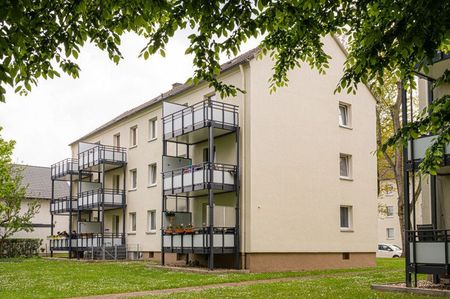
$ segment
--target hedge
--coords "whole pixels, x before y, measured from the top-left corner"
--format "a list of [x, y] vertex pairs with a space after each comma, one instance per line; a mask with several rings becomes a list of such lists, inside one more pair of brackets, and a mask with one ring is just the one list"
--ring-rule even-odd
[[6, 258], [27, 257], [38, 256], [38, 251], [42, 243], [42, 239], [26, 239], [13, 238], [0, 241], [0, 258]]

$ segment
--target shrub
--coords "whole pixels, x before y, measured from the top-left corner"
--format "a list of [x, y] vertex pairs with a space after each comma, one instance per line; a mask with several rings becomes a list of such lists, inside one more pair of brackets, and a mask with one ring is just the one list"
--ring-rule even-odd
[[0, 241], [0, 258], [6, 258], [27, 257], [32, 257], [38, 255], [38, 250], [42, 243], [42, 239], [26, 239], [13, 238], [7, 239]]

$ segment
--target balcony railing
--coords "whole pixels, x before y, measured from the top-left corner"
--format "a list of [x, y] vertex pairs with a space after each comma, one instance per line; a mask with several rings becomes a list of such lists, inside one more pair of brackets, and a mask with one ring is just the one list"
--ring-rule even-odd
[[[167, 252], [206, 253], [210, 251], [210, 237], [208, 228], [198, 228], [188, 233], [185, 232], [181, 233], [169, 233], [166, 231], [163, 232], [163, 243], [164, 251]], [[214, 252], [219, 253], [229, 253], [235, 251], [235, 228], [222, 228], [214, 227], [213, 244]]]
[[127, 157], [126, 149], [121, 147], [103, 145], [95, 144], [90, 148], [78, 154], [78, 161], [80, 169], [85, 169], [102, 164], [109, 164], [120, 165], [126, 163]]
[[419, 229], [421, 230], [407, 231], [410, 254], [410, 261], [414, 264], [437, 265], [449, 265], [450, 249], [449, 245], [450, 237], [450, 230], [430, 229]]
[[73, 249], [85, 249], [106, 246], [119, 246], [124, 245], [124, 234], [120, 233], [116, 234], [103, 234], [85, 233], [83, 234], [79, 234], [75, 236], [69, 237], [53, 237], [49, 239], [50, 246], [52, 250], [68, 250], [70, 246]]
[[78, 194], [78, 209], [88, 208], [86, 209], [93, 208], [98, 208], [102, 204], [106, 207], [121, 207], [125, 205], [125, 194], [124, 190], [100, 188], [100, 189], [91, 190], [82, 192]]
[[163, 130], [165, 138], [171, 138], [177, 136], [205, 127], [208, 122], [214, 121], [216, 127], [220, 127], [226, 129], [231, 129], [238, 126], [239, 124], [238, 106], [226, 103], [215, 101], [207, 101], [209, 100], [200, 102], [168, 115], [163, 118]]
[[[230, 191], [234, 190], [235, 186], [237, 170], [237, 166], [233, 165], [204, 162], [205, 163], [185, 167], [169, 171], [163, 173], [164, 189], [165, 194], [173, 194], [198, 190], [207, 189], [209, 183], [212, 189], [217, 189]], [[210, 174], [213, 171], [213, 178], [211, 181]]]
[[73, 175], [77, 175], [78, 173], [78, 160], [69, 158], [64, 160], [63, 160], [51, 165], [51, 175], [52, 179], [60, 178], [71, 174]]
[[65, 196], [66, 197], [62, 197], [55, 199], [52, 200], [50, 205], [50, 209], [51, 213], [56, 213], [54, 214], [62, 213], [66, 213], [71, 211], [76, 211], [77, 209], [77, 200], [75, 197]]

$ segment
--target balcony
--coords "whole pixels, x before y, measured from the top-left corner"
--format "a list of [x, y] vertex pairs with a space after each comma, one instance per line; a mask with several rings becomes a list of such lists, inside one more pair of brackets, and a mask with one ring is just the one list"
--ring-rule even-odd
[[78, 209], [83, 209], [87, 210], [94, 209], [100, 209], [103, 204], [104, 210], [121, 208], [125, 206], [125, 194], [124, 190], [109, 189], [103, 188], [92, 190], [82, 192], [78, 194]]
[[[408, 161], [413, 162], [418, 165], [423, 159], [425, 156], [426, 151], [430, 146], [433, 143], [435, 136], [425, 136], [408, 142]], [[447, 144], [446, 148], [445, 149], [445, 153], [446, 155], [450, 155], [450, 144]], [[413, 147], [413, 158], [411, 155], [411, 147]], [[449, 163], [448, 159], [444, 159], [445, 163]]]
[[[236, 190], [236, 181], [237, 167], [234, 165], [222, 164], [205, 162], [197, 165], [188, 166], [173, 170], [164, 172], [163, 175], [163, 183], [164, 195], [170, 195], [182, 193], [187, 193], [190, 195], [202, 195], [209, 187], [217, 191], [232, 191]], [[210, 174], [211, 170], [213, 173], [213, 177], [211, 181]]]
[[[196, 228], [189, 232], [184, 232], [178, 233], [166, 230], [163, 231], [163, 248], [164, 252], [181, 253], [190, 253], [205, 254], [210, 252], [210, 236], [207, 228]], [[230, 227], [222, 228], [214, 227], [213, 243], [214, 253], [231, 253], [235, 252], [235, 228]]]
[[422, 229], [414, 231], [407, 231], [410, 254], [410, 264], [408, 265], [413, 271], [417, 268], [417, 273], [435, 274], [450, 275], [449, 259], [450, 255], [450, 230], [428, 229]]
[[84, 234], [78, 234], [77, 236], [67, 237], [50, 237], [49, 241], [51, 249], [57, 251], [66, 251], [70, 249], [70, 246], [74, 250], [86, 250], [90, 248], [95, 248], [104, 246], [108, 247], [124, 245], [124, 234], [100, 234], [86, 233]]
[[50, 206], [50, 212], [53, 214], [61, 214], [68, 213], [71, 211], [76, 211], [77, 209], [77, 200], [75, 197], [65, 196], [66, 197], [62, 197], [55, 199], [52, 200]]
[[63, 160], [51, 165], [51, 178], [54, 179], [65, 180], [69, 180], [71, 175], [78, 175], [78, 160], [69, 158], [64, 160]]
[[105, 171], [120, 167], [127, 163], [127, 156], [126, 149], [121, 147], [109, 146], [105, 145], [80, 142], [79, 145], [78, 164], [80, 170], [96, 171], [100, 171], [101, 169], [100, 165], [103, 165], [103, 168]]
[[[190, 142], [191, 143], [199, 142], [208, 138], [208, 133], [206, 129], [210, 124], [214, 129], [214, 133], [215, 137], [226, 134], [235, 130], [239, 125], [238, 106], [221, 102], [208, 100], [200, 102], [188, 107], [185, 106], [164, 102], [163, 131], [163, 135], [166, 140], [172, 139], [176, 137], [178, 141]], [[187, 136], [181, 137], [191, 132], [189, 139]]]

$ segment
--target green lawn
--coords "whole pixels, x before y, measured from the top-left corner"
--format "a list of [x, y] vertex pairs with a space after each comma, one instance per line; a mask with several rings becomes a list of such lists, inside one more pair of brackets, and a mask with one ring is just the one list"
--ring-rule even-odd
[[[292, 272], [257, 274], [200, 274], [176, 272], [167, 270], [148, 268], [148, 264], [144, 262], [119, 262], [91, 263], [63, 260], [29, 259], [18, 260], [0, 261], [0, 298], [54, 298], [127, 292], [193, 286], [220, 283], [283, 277], [294, 277], [318, 276], [301, 281], [205, 291], [201, 293], [177, 294], [179, 298], [224, 297], [236, 298], [248, 297], [267, 297], [268, 292], [279, 297], [350, 297], [371, 297], [375, 298], [391, 296], [392, 294], [374, 292], [369, 289], [371, 282], [394, 282], [403, 280], [403, 260], [399, 259], [386, 260], [378, 260], [377, 268], [341, 270]], [[339, 273], [337, 277], [322, 278], [319, 275]]]

